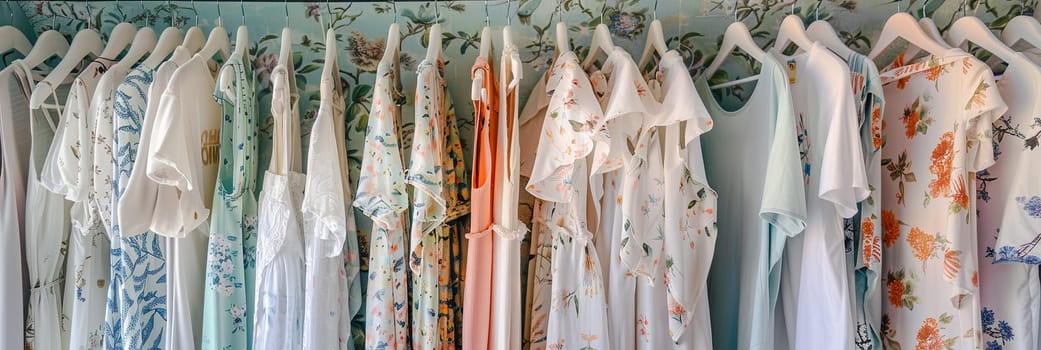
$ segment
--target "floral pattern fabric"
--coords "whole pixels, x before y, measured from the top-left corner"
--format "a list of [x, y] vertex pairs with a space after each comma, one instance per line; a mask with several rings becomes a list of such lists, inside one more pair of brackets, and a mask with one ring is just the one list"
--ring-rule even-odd
[[408, 195], [405, 188], [405, 181], [399, 136], [400, 108], [406, 101], [400, 89], [398, 61], [384, 60], [379, 63], [365, 137], [365, 143], [357, 195], [353, 205], [374, 222], [370, 239], [368, 280], [366, 296], [366, 348], [409, 349], [408, 286], [406, 275], [404, 234], [405, 230], [404, 213], [409, 207]]
[[[222, 108], [222, 124], [220, 128], [220, 155], [215, 192], [210, 218], [210, 230], [207, 253], [205, 290], [203, 312], [202, 347], [208, 349], [252, 349], [253, 314], [256, 258], [258, 204], [254, 194], [256, 175], [256, 114], [253, 71], [236, 50], [221, 69], [232, 73], [217, 84], [213, 97]], [[229, 76], [231, 81], [222, 81]]]
[[[167, 318], [165, 244], [159, 236], [151, 232], [121, 232], [117, 217], [113, 217], [111, 233], [113, 239], [110, 259], [112, 275], [108, 298], [108, 315], [106, 319], [105, 349], [130, 349], [162, 347]], [[112, 185], [112, 198], [117, 202], [125, 189], [131, 173], [135, 168], [135, 158], [141, 138], [142, 121], [148, 101], [148, 89], [153, 80], [154, 68], [139, 64], [130, 72], [117, 89], [114, 99], [114, 121], [113, 144], [115, 164]]]
[[880, 220], [881, 212], [879, 193], [882, 171], [880, 165], [882, 141], [881, 127], [884, 104], [884, 97], [878, 71], [875, 65], [863, 55], [855, 53], [845, 58], [851, 72], [851, 80], [854, 97], [858, 106], [857, 113], [860, 129], [861, 148], [865, 159], [865, 166], [870, 193], [866, 199], [859, 203], [859, 209], [856, 216], [845, 221], [847, 265], [850, 289], [854, 296], [854, 307], [855, 327], [853, 337], [854, 347], [859, 350], [882, 349], [879, 334], [881, 323], [881, 277], [882, 249]]
[[960, 50], [953, 50], [940, 57], [930, 56], [916, 62], [904, 62], [901, 56], [881, 74], [886, 102], [884, 114], [882, 165], [885, 169], [881, 194], [886, 300], [883, 309], [881, 330], [883, 346], [887, 348], [982, 348], [979, 294], [979, 276], [976, 251], [975, 196], [971, 196], [976, 185], [975, 176], [995, 162], [991, 124], [1006, 110], [989, 67]]
[[544, 219], [552, 246], [550, 298], [546, 331], [546, 348], [557, 349], [580, 347], [595, 349], [609, 349], [606, 299], [600, 263], [588, 225], [584, 220], [585, 202], [584, 189], [589, 181], [585, 158], [593, 151], [593, 133], [603, 129], [603, 115], [592, 86], [573, 51], [560, 54], [550, 73], [546, 85], [546, 92], [550, 97], [530, 178], [526, 188], [529, 193], [547, 202], [553, 202], [552, 209]]
[[443, 63], [424, 61], [419, 64], [415, 99], [416, 115], [409, 169], [406, 182], [413, 186], [412, 218], [410, 230], [410, 267], [413, 274], [412, 305], [413, 322], [412, 338], [414, 349], [455, 348], [457, 323], [462, 318], [456, 305], [461, 304], [457, 296], [461, 252], [459, 238], [470, 229], [464, 224], [469, 205], [470, 189], [465, 167], [465, 161], [457, 125], [454, 106], [446, 89]]
[[665, 300], [669, 339], [681, 346], [700, 349], [711, 349], [711, 332], [707, 330], [709, 316], [707, 286], [707, 277], [715, 249], [717, 193], [709, 186], [702, 153], [700, 136], [712, 129], [713, 122], [701, 98], [690, 98], [699, 95], [677, 51], [669, 51], [662, 57], [656, 80], [651, 82], [653, 88], [658, 83], [661, 107], [658, 113], [658, 123], [665, 126], [662, 148], [663, 158], [663, 210], [663, 284], [668, 288]]
[[993, 124], [994, 165], [976, 174], [977, 225], [979, 241], [977, 250], [980, 267], [981, 324], [984, 347], [990, 350], [1035, 349], [1041, 346], [1041, 339], [1036, 330], [1041, 318], [1037, 311], [1041, 308], [1041, 283], [1037, 265], [1041, 263], [1036, 246], [1041, 239], [1041, 216], [1039, 211], [1041, 187], [1032, 174], [1036, 171], [1037, 159], [1036, 141], [1041, 129], [1038, 117], [1041, 113], [1041, 107], [1033, 97], [1041, 93], [1041, 87], [1036, 82], [1041, 76], [1041, 69], [1024, 55], [1017, 55], [996, 83], [999, 93], [1010, 109]]

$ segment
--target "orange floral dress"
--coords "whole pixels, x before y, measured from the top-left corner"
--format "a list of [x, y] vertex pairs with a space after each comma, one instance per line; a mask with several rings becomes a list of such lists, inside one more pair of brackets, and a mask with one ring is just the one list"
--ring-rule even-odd
[[991, 125], [1007, 108], [997, 92], [994, 78], [988, 66], [960, 50], [951, 50], [942, 57], [929, 57], [917, 62], [904, 65], [901, 59], [881, 74], [886, 104], [883, 116], [882, 165], [883, 178], [880, 197], [882, 202], [883, 280], [885, 291], [881, 329], [882, 343], [886, 349], [965, 349], [982, 347], [980, 317], [975, 210], [975, 175], [995, 162]]

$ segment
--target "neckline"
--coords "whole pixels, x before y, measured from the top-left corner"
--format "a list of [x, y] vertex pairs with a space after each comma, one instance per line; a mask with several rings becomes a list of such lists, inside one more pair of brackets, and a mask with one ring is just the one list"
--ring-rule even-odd
[[705, 77], [702, 75], [695, 81], [696, 89], [699, 93], [707, 98], [706, 107], [729, 117], [734, 117], [744, 113], [755, 101], [759, 99], [765, 89], [762, 87], [765, 83], [763, 74], [769, 74], [769, 70], [773, 70], [776, 64], [776, 60], [768, 54], [763, 56], [763, 60], [760, 68], [759, 77], [755, 82], [753, 90], [743, 105], [733, 110], [729, 110], [723, 107], [712, 92]]

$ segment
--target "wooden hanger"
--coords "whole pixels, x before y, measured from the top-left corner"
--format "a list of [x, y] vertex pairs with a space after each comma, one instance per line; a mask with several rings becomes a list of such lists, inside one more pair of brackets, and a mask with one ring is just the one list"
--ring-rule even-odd
[[157, 39], [155, 33], [151, 28], [146, 26], [139, 29], [126, 53], [117, 64], [121, 66], [132, 66], [148, 53], [157, 47]]
[[147, 58], [141, 63], [149, 67], [156, 68], [164, 61], [183, 40], [181, 33], [176, 27], [168, 27], [161, 33], [157, 42], [154, 48]]
[[639, 61], [638, 67], [643, 67], [653, 58], [655, 53], [657, 53], [659, 57], [663, 57], [669, 51], [665, 41], [661, 23], [658, 19], [654, 19], [650, 25], [644, 49]]
[[915, 19], [910, 14], [903, 12], [899, 12], [890, 17], [886, 22], [876, 43], [872, 50], [868, 55], [868, 58], [874, 60], [887, 48], [894, 43], [896, 39], [901, 38], [905, 40], [910, 44], [926, 51], [935, 56], [941, 56], [949, 49], [932, 38], [923, 30]]
[[[735, 48], [739, 48], [757, 61], [762, 62], [766, 54], [754, 41], [746, 25], [742, 22], [737, 21], [729, 25], [724, 33], [723, 41], [715, 58], [705, 71], [703, 72], [703, 76], [708, 80], [720, 68], [725, 59], [731, 55]], [[720, 88], [739, 84], [758, 79], [758, 74], [747, 78], [714, 86], [713, 88]]]
[[807, 50], [813, 46], [814, 41], [807, 36], [805, 28], [802, 19], [798, 16], [792, 14], [785, 17], [780, 25], [776, 40], [772, 50], [779, 52], [784, 52], [785, 48], [790, 44], [795, 44], [798, 50]]
[[954, 47], [963, 47], [970, 42], [990, 52], [1009, 64], [1018, 53], [1012, 49], [996, 37], [991, 31], [979, 18], [972, 16], [966, 16], [955, 21], [951, 26], [947, 33], [947, 39]]
[[849, 57], [856, 52], [848, 47], [838, 36], [836, 32], [830, 24], [826, 21], [817, 20], [811, 23], [806, 30], [806, 34], [815, 41], [823, 45], [838, 55], [844, 58]]
[[230, 56], [230, 41], [228, 33], [218, 19], [218, 25], [212, 29], [207, 39], [205, 44], [198, 54], [205, 58], [210, 59], [218, 54], [222, 61], [227, 61]]
[[432, 24], [428, 30], [428, 45], [425, 59], [427, 62], [434, 63], [441, 59], [442, 55], [442, 34], [440, 22], [440, 17], [438, 1], [434, 0], [433, 4], [436, 16], [434, 24]]
[[64, 57], [68, 51], [70, 46], [64, 35], [55, 30], [47, 30], [38, 37], [36, 43], [25, 57], [21, 60], [23, 64], [31, 68], [40, 66], [52, 57]]
[[493, 40], [492, 35], [492, 30], [488, 8], [488, 0], [484, 0], [484, 4], [485, 14], [486, 15], [485, 22], [485, 26], [482, 30], [479, 54], [487, 60], [492, 61]]
[[1030, 45], [1035, 48], [1041, 48], [1041, 23], [1032, 17], [1020, 15], [1011, 19], [1005, 27], [1001, 34], [1003, 42], [1008, 46], [1014, 46], [1022, 41]]
[[55, 69], [42, 81], [34, 87], [30, 99], [30, 108], [35, 109], [40, 107], [46, 99], [52, 95], [54, 87], [59, 86], [72, 71], [81, 64], [82, 61], [90, 56], [98, 56], [102, 53], [104, 46], [99, 35], [95, 30], [88, 28], [78, 32], [74, 38], [70, 46], [68, 51]]

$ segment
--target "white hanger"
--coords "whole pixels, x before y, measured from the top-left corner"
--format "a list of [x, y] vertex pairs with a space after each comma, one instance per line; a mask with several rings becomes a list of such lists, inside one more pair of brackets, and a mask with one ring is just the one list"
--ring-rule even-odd
[[809, 25], [806, 30], [806, 34], [815, 41], [820, 43], [841, 57], [845, 58], [855, 53], [855, 51], [849, 48], [838, 36], [836, 32], [830, 24], [826, 21], [817, 20]]
[[[702, 74], [706, 79], [711, 78], [714, 73], [718, 70], [726, 58], [731, 55], [735, 48], [741, 49], [754, 59], [761, 62], [766, 54], [754, 41], [746, 25], [742, 22], [738, 21], [730, 24], [724, 33], [723, 41], [717, 54], [714, 60]], [[720, 88], [758, 79], [758, 74], [744, 79], [718, 85], [712, 88]]]
[[901, 38], [905, 40], [910, 44], [926, 51], [935, 56], [940, 56], [949, 49], [932, 38], [923, 30], [915, 19], [910, 14], [903, 12], [899, 12], [890, 17], [886, 22], [876, 43], [872, 50], [868, 55], [868, 58], [874, 60], [897, 39]]
[[211, 31], [207, 39], [205, 44], [198, 54], [207, 59], [211, 58], [218, 54], [222, 61], [226, 61], [230, 56], [230, 39], [228, 33], [223, 26], [220, 14], [220, 3], [216, 2], [218, 15], [216, 25]]
[[943, 35], [940, 32], [934, 21], [928, 17], [924, 17], [918, 20], [919, 25], [923, 30], [928, 35], [933, 39], [940, 45], [949, 48], [951, 47], [944, 39]]
[[0, 53], [10, 50], [14, 50], [20, 53], [24, 56], [28, 55], [32, 48], [33, 47], [25, 35], [18, 29], [12, 26], [2, 26], [0, 29]]
[[242, 17], [242, 24], [237, 28], [236, 37], [235, 50], [238, 54], [240, 58], [247, 61], [249, 42], [248, 30], [246, 25], [246, 21], [243, 2], [240, 0], [240, 9]]
[[22, 61], [28, 67], [35, 67], [39, 66], [52, 57], [62, 57], [69, 51], [69, 43], [62, 34], [55, 30], [47, 30], [38, 37], [36, 43]]
[[137, 39], [137, 35], [138, 29], [132, 24], [125, 22], [121, 22], [114, 27], [109, 36], [106, 44], [100, 55], [102, 57], [109, 59], [116, 59], [119, 55], [121, 53]]
[[[196, 14], [196, 21], [195, 25], [189, 28], [184, 35], [184, 40], [181, 45], [187, 49], [190, 53], [194, 54], [200, 52], [207, 42], [206, 36], [198, 26], [198, 17]], [[193, 11], [195, 9], [194, 0], [192, 2]]]
[[588, 69], [596, 59], [598, 53], [603, 52], [609, 56], [614, 50], [614, 45], [611, 36], [611, 32], [603, 20], [606, 9], [606, 1], [601, 13], [601, 21], [596, 27], [592, 38], [591, 45], [588, 51], [585, 59], [582, 63], [583, 68]]
[[434, 24], [432, 24], [428, 30], [428, 46], [425, 59], [428, 62], [433, 63], [441, 59], [442, 55], [442, 40], [439, 9], [438, 5], [438, 1], [434, 0], [433, 4], [435, 11], [436, 17]]
[[168, 27], [161, 33], [157, 42], [154, 48], [147, 58], [141, 63], [149, 67], [158, 67], [183, 40], [181, 33], [176, 27]]
[[654, 19], [651, 23], [649, 28], [648, 35], [643, 52], [639, 61], [638, 67], [644, 67], [656, 52], [662, 58], [668, 50], [667, 45], [665, 41], [661, 23], [658, 19]]
[[11, 18], [12, 25], [9, 25], [0, 27], [0, 53], [2, 53], [12, 49], [22, 54], [23, 57], [27, 56], [32, 49], [32, 45], [26, 36], [19, 30], [13, 26], [14, 20], [14, 12], [10, 7], [10, 0], [6, 0], [6, 4]]
[[485, 58], [488, 60], [492, 60], [491, 54], [492, 54], [493, 39], [492, 38], [492, 29], [490, 23], [490, 19], [488, 11], [488, 0], [485, 1], [486, 26], [482, 29], [480, 47], [480, 56]]
[[89, 28], [80, 31], [76, 34], [68, 51], [56, 68], [42, 81], [33, 88], [33, 92], [30, 98], [30, 108], [35, 109], [40, 107], [43, 103], [53, 93], [53, 87], [60, 85], [65, 79], [83, 60], [89, 56], [99, 56], [104, 48], [100, 37], [95, 30]]
[[970, 42], [990, 52], [1001, 59], [1006, 62], [1012, 62], [1013, 57], [1019, 54], [1006, 45], [994, 35], [991, 31], [979, 18], [972, 16], [966, 16], [957, 20], [952, 24], [947, 33], [947, 39], [954, 47], [961, 47]]
[[154, 31], [149, 27], [146, 26], [139, 29], [126, 53], [117, 64], [121, 66], [131, 66], [135, 64], [149, 52], [154, 50], [157, 46], [157, 38]]
[[556, 53], [558, 56], [566, 52], [570, 52], [571, 50], [568, 34], [568, 29], [566, 24], [562, 20], [561, 4], [562, 0], [558, 0], [556, 10], [558, 23], [556, 25], [555, 29], [556, 49]]
[[1003, 42], [1009, 46], [1013, 46], [1022, 41], [1036, 48], [1041, 48], [1041, 23], [1032, 17], [1020, 15], [1015, 17], [1010, 20], [1001, 34]]
[[798, 50], [807, 50], [813, 46], [814, 41], [807, 36], [805, 28], [802, 19], [798, 16], [792, 14], [787, 16], [783, 19], [779, 29], [775, 43], [772, 49], [778, 52], [783, 52], [790, 43], [796, 45]]
[[[324, 58], [325, 59], [323, 67], [322, 76], [325, 77], [327, 76], [338, 77], [339, 74], [337, 66], [337, 58], [338, 58], [336, 46], [336, 35], [334, 29], [328, 29], [326, 32], [325, 44], [326, 42], [326, 50]], [[337, 81], [337, 87], [339, 84]]]

